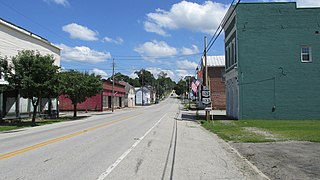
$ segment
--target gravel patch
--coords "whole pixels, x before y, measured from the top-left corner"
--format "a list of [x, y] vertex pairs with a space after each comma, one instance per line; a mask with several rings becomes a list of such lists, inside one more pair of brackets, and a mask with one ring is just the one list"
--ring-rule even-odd
[[287, 142], [259, 143], [230, 143], [230, 145], [236, 149], [241, 154], [271, 179], [277, 180], [280, 179], [305, 180], [312, 179], [320, 179], [320, 143], [290, 141], [289, 141]]

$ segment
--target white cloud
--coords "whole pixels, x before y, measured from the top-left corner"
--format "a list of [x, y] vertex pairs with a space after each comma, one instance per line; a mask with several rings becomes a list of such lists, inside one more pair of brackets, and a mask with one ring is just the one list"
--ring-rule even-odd
[[176, 71], [176, 75], [178, 78], [178, 79], [182, 77], [183, 78], [186, 76], [191, 76], [195, 75], [186, 70], [179, 69], [177, 70]]
[[66, 7], [67, 6], [69, 6], [69, 4], [68, 0], [43, 0], [48, 3], [52, 2], [58, 4], [58, 5], [62, 5]]
[[147, 21], [145, 22], [144, 23], [144, 28], [147, 32], [151, 32], [164, 36], [171, 36], [159, 26], [155, 23], [154, 23]]
[[118, 37], [116, 39], [108, 38], [110, 37], [106, 37], [102, 40], [105, 42], [109, 43], [122, 44], [124, 41], [122, 38]]
[[186, 1], [181, 1], [171, 7], [170, 11], [166, 11], [161, 9], [157, 9], [154, 13], [147, 13], [147, 19], [144, 23], [144, 27], [147, 32], [153, 32], [164, 36], [168, 33], [164, 30], [170, 30], [183, 28], [198, 32], [213, 34], [219, 25], [225, 14], [229, 6], [223, 4], [210, 1], [207, 1], [202, 4], [195, 3]]
[[93, 73], [97, 75], [102, 75], [100, 76], [104, 79], [107, 79], [108, 77], [108, 75], [105, 71], [95, 68], [92, 70]]
[[70, 37], [75, 39], [79, 39], [87, 41], [94, 41], [99, 39], [97, 38], [98, 32], [92, 30], [87, 27], [74, 23], [72, 23], [67, 25], [66, 25], [62, 27], [62, 30], [70, 34]]
[[318, 0], [261, 0], [264, 2], [295, 2], [297, 3], [297, 7], [320, 7], [320, 1]]
[[181, 53], [184, 55], [190, 55], [194, 54], [199, 53], [199, 50], [197, 46], [196, 45], [192, 45], [192, 47], [190, 48], [183, 47], [181, 50]]
[[129, 77], [134, 79], [139, 77], [138, 76], [135, 72], [137, 70], [134, 71], [130, 74], [128, 75]]
[[152, 41], [146, 42], [143, 44], [134, 49], [134, 51], [138, 52], [142, 57], [148, 60], [153, 60], [157, 57], [164, 57], [173, 56], [177, 54], [177, 49], [168, 45], [167, 43], [163, 41], [158, 41], [154, 40]]
[[178, 69], [191, 70], [195, 70], [198, 65], [197, 63], [191, 61], [185, 60], [181, 60], [183, 61], [178, 61], [176, 62]]
[[96, 51], [89, 48], [90, 47], [82, 46], [70, 47], [63, 44], [60, 44], [59, 47], [62, 48], [61, 55], [61, 60], [64, 61], [73, 61], [91, 63], [96, 63], [105, 61], [106, 59], [110, 59], [111, 57], [111, 55], [108, 51], [107, 53], [103, 52]]
[[176, 78], [175, 77], [175, 75], [173, 71], [169, 70], [164, 70], [160, 68], [156, 67], [150, 67], [146, 68], [146, 70], [151, 72], [155, 78], [158, 78], [158, 76], [161, 71], [167, 74], [167, 76], [171, 78], [172, 79]]

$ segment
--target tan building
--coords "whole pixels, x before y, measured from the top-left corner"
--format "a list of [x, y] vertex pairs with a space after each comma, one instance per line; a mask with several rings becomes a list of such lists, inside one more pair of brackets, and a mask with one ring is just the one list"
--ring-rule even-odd
[[[31, 32], [12, 23], [0, 18], [0, 56], [10, 58], [17, 55], [19, 51], [26, 50], [32, 50], [37, 51], [41, 54], [45, 55], [48, 54], [52, 55], [55, 59], [55, 65], [60, 66], [60, 48], [54, 45], [44, 38]], [[20, 101], [17, 101], [17, 93], [13, 91], [7, 91], [0, 94], [0, 105], [1, 117], [19, 117], [22, 115], [28, 115], [31, 110], [32, 112], [32, 106], [30, 100], [22, 98], [20, 98]], [[0, 81], [0, 85], [4, 85], [8, 83], [1, 76]], [[45, 102], [42, 102], [39, 108], [42, 109], [47, 106]], [[55, 102], [51, 103], [54, 105], [53, 109], [56, 109], [57, 100], [52, 100]], [[18, 104], [15, 102], [19, 102]]]

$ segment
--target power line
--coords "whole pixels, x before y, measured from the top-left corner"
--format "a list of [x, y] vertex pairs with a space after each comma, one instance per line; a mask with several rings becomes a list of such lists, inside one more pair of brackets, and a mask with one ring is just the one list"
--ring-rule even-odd
[[[230, 12], [230, 16], [227, 16], [228, 15], [226, 12], [225, 16], [222, 20], [219, 26], [216, 31], [216, 32], [208, 44], [207, 52], [208, 52], [216, 41], [217, 39], [220, 35], [223, 29], [222, 26], [223, 22], [225, 22], [229, 21], [229, 18], [230, 20], [232, 14], [233, 14], [241, 0], [238, 0], [236, 4], [235, 4], [231, 13]], [[229, 8], [229, 9], [232, 8], [233, 4], [234, 4], [235, 0], [233, 0]], [[227, 13], [229, 11], [228, 9]], [[228, 18], [226, 19], [225, 19], [226, 17]], [[218, 34], [215, 34], [217, 33], [218, 31]], [[211, 41], [211, 45], [210, 43]]]
[[[61, 36], [50, 29], [46, 27], [34, 20], [20, 12], [18, 10], [7, 4], [2, 1], [0, 1], [0, 5], [1, 4], [6, 7], [10, 9], [26, 19], [40, 27], [56, 36], [57, 37], [62, 39], [76, 46], [78, 46], [77, 44], [72, 41]], [[24, 29], [23, 27], [22, 29]], [[43, 39], [45, 39], [44, 37]]]
[[113, 55], [113, 57], [114, 57], [118, 60], [148, 60], [148, 59], [145, 58], [149, 58], [149, 60], [154, 60], [165, 59], [181, 58], [188, 57], [197, 56], [203, 54], [201, 53], [193, 53], [195, 54], [183, 55], [166, 56], [121, 56]]
[[[222, 25], [223, 23], [223, 18], [219, 25], [214, 34], [211, 38], [209, 42], [207, 43], [210, 44], [211, 43], [215, 36], [216, 36], [219, 29]], [[234, 4], [235, 0], [233, 0], [228, 9], [229, 10], [232, 6]]]

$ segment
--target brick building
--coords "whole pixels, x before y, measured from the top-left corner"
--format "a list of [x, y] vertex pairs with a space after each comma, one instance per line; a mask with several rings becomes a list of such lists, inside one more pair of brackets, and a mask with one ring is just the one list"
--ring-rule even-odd
[[[110, 110], [112, 107], [112, 82], [105, 80], [103, 80], [103, 91], [94, 96], [89, 98], [84, 102], [77, 105], [77, 109], [79, 110], [98, 111]], [[125, 107], [124, 101], [125, 93], [126, 93], [125, 89], [125, 85], [119, 84], [120, 83], [115, 83], [114, 90], [115, 94], [114, 95], [114, 108], [120, 108]], [[66, 98], [63, 94], [59, 98], [59, 110], [73, 110], [73, 106], [70, 99]]]
[[[210, 96], [211, 102], [210, 106], [215, 110], [225, 110], [226, 108], [226, 94], [224, 77], [225, 67], [225, 57], [223, 56], [207, 56], [208, 77], [208, 81], [210, 88]], [[198, 79], [203, 82], [202, 72], [206, 71], [205, 70], [205, 66], [204, 57], [202, 57], [202, 61], [201, 68], [200, 72], [201, 76], [198, 75]], [[201, 97], [201, 93], [198, 93], [199, 98], [200, 100], [198, 106], [203, 109], [206, 105], [202, 104]], [[199, 92], [201, 92], [202, 86], [199, 86]]]
[[223, 76], [225, 71], [225, 57], [223, 56], [207, 56], [208, 75], [210, 88], [211, 96], [211, 103], [212, 109], [217, 110], [225, 110], [226, 108], [226, 98], [225, 81]]

